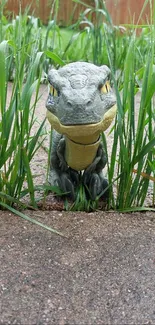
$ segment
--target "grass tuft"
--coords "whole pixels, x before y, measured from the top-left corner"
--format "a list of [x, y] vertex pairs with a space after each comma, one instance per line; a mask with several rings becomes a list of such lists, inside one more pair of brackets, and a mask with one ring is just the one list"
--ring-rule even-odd
[[[21, 205], [21, 199], [29, 193], [31, 207], [37, 208], [35, 191], [39, 188], [35, 186], [31, 168], [31, 161], [42, 144], [42, 137], [45, 121], [40, 124], [34, 135], [32, 131], [35, 120], [35, 113], [36, 105], [39, 99], [39, 89], [41, 82], [46, 82], [47, 73], [51, 66], [58, 67], [73, 61], [83, 61], [92, 62], [98, 65], [106, 64], [111, 68], [112, 76], [112, 83], [116, 93], [118, 112], [113, 131], [114, 137], [111, 156], [109, 155], [105, 134], [102, 135], [102, 140], [108, 156], [107, 174], [109, 182], [109, 188], [110, 196], [107, 208], [124, 211], [135, 209], [142, 209], [146, 204], [148, 192], [152, 190], [152, 200], [151, 205], [155, 206], [155, 111], [153, 98], [155, 90], [155, 48], [154, 44], [155, 34], [155, 10], [152, 5], [150, 24], [138, 26], [132, 23], [121, 27], [114, 25], [103, 1], [95, 1], [93, 6], [79, 0], [75, 0], [76, 5], [83, 4], [85, 8], [74, 25], [70, 25], [65, 29], [61, 29], [57, 24], [57, 18], [59, 7], [59, 0], [55, 1], [51, 11], [48, 25], [44, 27], [40, 19], [29, 15], [27, 10], [10, 21], [4, 16], [4, 6], [8, 0], [3, 0], [0, 6], [0, 132], [0, 194], [1, 206]], [[72, 207], [73, 210], [82, 210], [91, 211], [99, 208], [99, 198], [94, 201], [88, 200], [84, 188], [81, 184], [77, 192], [77, 197]], [[7, 101], [8, 81], [12, 81], [12, 92], [10, 102]], [[138, 108], [135, 99], [137, 93], [140, 98], [140, 104]], [[140, 17], [149, 0], [145, 0]], [[47, 186], [41, 187], [46, 196]], [[28, 185], [25, 190], [25, 181]], [[69, 209], [69, 204], [65, 204]]]

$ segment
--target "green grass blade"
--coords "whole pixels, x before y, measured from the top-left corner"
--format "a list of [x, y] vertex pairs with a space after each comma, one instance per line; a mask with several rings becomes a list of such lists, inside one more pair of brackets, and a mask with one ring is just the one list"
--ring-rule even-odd
[[44, 228], [44, 229], [61, 236], [63, 237], [67, 237], [64, 234], [50, 227], [45, 225], [30, 217], [15, 209], [4, 203], [0, 201], [0, 205], [5, 208], [7, 209], [18, 216], [26, 220], [27, 221], [28, 221], [43, 228]]
[[135, 158], [134, 160], [134, 164], [135, 164], [140, 160], [147, 154], [155, 147], [155, 136], [150, 142], [146, 144]]
[[22, 154], [24, 167], [26, 171], [26, 173], [28, 185], [29, 192], [32, 204], [35, 207], [37, 207], [35, 200], [34, 193], [34, 188], [33, 179], [30, 167], [28, 156], [25, 148], [22, 149]]
[[118, 212], [125, 213], [138, 212], [138, 211], [140, 212], [151, 211], [155, 212], [155, 208], [142, 206], [140, 207], [136, 207], [132, 206], [134, 207], [129, 207], [121, 209], [117, 209]]
[[6, 54], [6, 48], [7, 42], [5, 41], [0, 44], [0, 113], [3, 115], [5, 111], [6, 99], [6, 58], [5, 60]]
[[65, 64], [65, 62], [56, 54], [55, 53], [48, 50], [45, 51], [46, 56], [52, 59], [53, 61], [61, 66], [64, 66]]

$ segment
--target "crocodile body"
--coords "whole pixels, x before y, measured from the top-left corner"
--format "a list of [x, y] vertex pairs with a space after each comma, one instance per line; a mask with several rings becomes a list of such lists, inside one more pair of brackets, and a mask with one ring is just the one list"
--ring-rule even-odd
[[108, 186], [107, 182], [103, 176], [102, 170], [106, 163], [106, 158], [100, 138], [100, 133], [106, 129], [110, 124], [116, 112], [116, 101], [115, 96], [109, 84], [109, 75], [110, 71], [107, 66], [98, 67], [92, 64], [83, 62], [77, 62], [66, 65], [58, 70], [51, 69], [48, 77], [51, 88], [46, 104], [47, 110], [47, 117], [54, 130], [51, 153], [51, 163], [49, 177], [49, 181], [51, 185], [58, 185], [64, 191], [70, 192], [71, 196], [75, 198], [75, 189], [79, 180], [79, 171], [83, 171], [83, 182], [93, 200]]

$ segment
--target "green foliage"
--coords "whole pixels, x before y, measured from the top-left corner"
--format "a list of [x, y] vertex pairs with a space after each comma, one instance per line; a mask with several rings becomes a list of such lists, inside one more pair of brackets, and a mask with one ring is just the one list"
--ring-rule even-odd
[[[123, 26], [114, 26], [111, 17], [107, 11], [103, 1], [94, 1], [95, 7], [91, 6], [79, 0], [73, 0], [77, 5], [82, 3], [86, 7], [75, 24], [61, 30], [57, 24], [57, 17], [59, 6], [59, 0], [53, 2], [48, 25], [44, 27], [39, 18], [28, 15], [28, 10], [22, 15], [16, 16], [12, 21], [8, 21], [3, 12], [6, 0], [3, 0], [0, 6], [0, 111], [0, 203], [4, 208], [5, 204], [9, 205], [18, 204], [25, 194], [29, 194], [32, 207], [36, 207], [35, 191], [39, 188], [46, 193], [47, 187], [35, 187], [31, 169], [31, 160], [41, 145], [44, 132], [44, 121], [39, 126], [37, 132], [32, 135], [32, 129], [35, 119], [35, 110], [39, 95], [40, 83], [46, 81], [46, 75], [51, 65], [58, 67], [73, 61], [85, 61], [92, 62], [98, 65], [107, 64], [112, 70], [112, 81], [117, 98], [118, 113], [113, 130], [114, 134], [112, 153], [108, 160], [108, 173], [110, 197], [108, 207], [126, 211], [131, 209], [140, 208], [144, 205], [151, 182], [153, 190], [152, 207], [155, 203], [155, 110], [153, 100], [155, 89], [155, 51], [154, 47], [155, 31], [154, 23], [155, 19], [153, 11], [150, 25], [144, 26], [129, 25]], [[77, 194], [77, 198], [72, 207], [73, 210], [84, 210], [89, 211], [98, 208], [99, 204], [98, 197], [95, 202], [87, 201], [84, 187], [80, 186]], [[7, 89], [9, 80], [13, 80], [11, 100], [7, 105]], [[136, 107], [135, 96], [138, 92], [140, 97], [140, 107]], [[104, 133], [102, 139], [108, 155]], [[136, 121], [135, 114], [138, 109], [138, 117]], [[149, 1], [144, 0], [144, 7]], [[61, 195], [60, 190], [54, 190]], [[27, 184], [26, 190], [23, 185]]]
[[[117, 97], [118, 112], [117, 119], [115, 123], [114, 134], [114, 141], [111, 156], [108, 165], [108, 174], [110, 183], [114, 182], [118, 193], [114, 196], [113, 187], [111, 189], [109, 205], [116, 209], [126, 209], [135, 206], [143, 206], [146, 198], [151, 178], [155, 183], [155, 178], [150, 176], [155, 174], [152, 165], [155, 158], [155, 122], [155, 112], [153, 100], [153, 95], [155, 91], [155, 84], [154, 80], [155, 76], [154, 61], [154, 48], [153, 44], [154, 34], [155, 32], [152, 26], [150, 30], [152, 41], [149, 45], [149, 47], [145, 64], [140, 70], [135, 70], [136, 62], [136, 47], [135, 32], [132, 36], [128, 48], [127, 54], [124, 63], [124, 69], [122, 81], [122, 90], [120, 93], [113, 70], [113, 81]], [[135, 94], [139, 91], [140, 98], [140, 106], [136, 108], [135, 101]], [[116, 171], [117, 181], [113, 181]], [[137, 87], [137, 83], [142, 86], [141, 87]], [[152, 205], [154, 205], [154, 199], [153, 197]], [[113, 69], [111, 59], [111, 69]], [[105, 144], [105, 139], [103, 135], [103, 140]], [[107, 41], [107, 49], [108, 47], [108, 39]], [[136, 122], [136, 114], [138, 116]]]
[[[43, 129], [44, 120], [36, 133], [32, 136], [31, 131], [34, 121], [34, 113], [37, 101], [38, 101], [38, 92], [41, 78], [42, 68], [42, 62], [43, 52], [38, 52], [35, 57], [31, 58], [31, 63], [29, 67], [29, 75], [24, 83], [24, 69], [25, 53], [19, 39], [18, 38], [19, 44], [15, 43], [14, 40], [8, 41], [3, 41], [0, 45], [0, 72], [1, 76], [0, 83], [0, 158], [0, 195], [2, 202], [8, 202], [7, 197], [11, 197], [18, 200], [20, 199], [22, 188], [25, 180], [27, 180], [30, 197], [32, 206], [36, 206], [34, 195], [34, 188], [30, 165], [30, 162], [34, 155], [37, 147], [37, 141]], [[7, 108], [7, 82], [8, 70], [10, 66], [10, 61], [12, 58], [10, 54], [12, 51], [15, 61], [15, 78], [12, 87], [12, 92], [10, 102]], [[31, 102], [33, 92], [36, 92], [34, 102]], [[3, 196], [2, 193], [4, 193], [8, 196]]]

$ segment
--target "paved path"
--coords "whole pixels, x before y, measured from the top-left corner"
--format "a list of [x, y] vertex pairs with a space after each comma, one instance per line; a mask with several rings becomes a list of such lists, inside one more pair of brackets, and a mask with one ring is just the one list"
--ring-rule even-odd
[[132, 324], [136, 325], [155, 324], [155, 213], [151, 212], [144, 213], [120, 214], [111, 212], [81, 213], [69, 213], [54, 211], [47, 212], [37, 211], [33, 212], [29, 211], [27, 213], [38, 220], [63, 232], [68, 238], [55, 235], [35, 225], [29, 223], [9, 213], [0, 211], [0, 324], [42, 325], [46, 324], [63, 325], [83, 325], [114, 324], [121, 325]]

